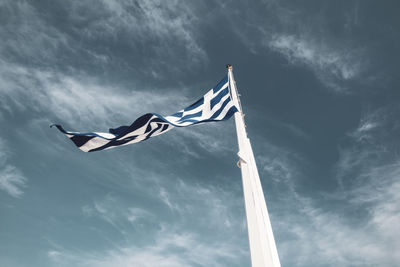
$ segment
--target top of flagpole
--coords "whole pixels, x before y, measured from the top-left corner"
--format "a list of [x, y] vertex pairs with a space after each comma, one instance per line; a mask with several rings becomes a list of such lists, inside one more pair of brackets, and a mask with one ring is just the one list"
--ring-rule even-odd
[[[241, 114], [243, 118], [243, 123], [244, 121], [244, 116], [242, 108], [240, 99], [240, 95], [237, 90], [236, 86], [233, 86], [234, 94], [233, 98], [235, 103], [236, 102], [237, 102], [237, 106], [240, 114]], [[233, 83], [236, 84], [233, 77], [233, 66], [231, 64], [227, 64], [226, 67], [228, 70], [229, 76]]]

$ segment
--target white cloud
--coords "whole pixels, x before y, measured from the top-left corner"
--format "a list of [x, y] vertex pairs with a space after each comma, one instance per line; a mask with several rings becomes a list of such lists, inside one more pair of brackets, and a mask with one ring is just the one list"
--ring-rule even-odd
[[[297, 183], [304, 177], [306, 170], [310, 165], [307, 161], [303, 159], [303, 156], [288, 148], [279, 146], [266, 142], [262, 142], [263, 143], [260, 154], [256, 157], [257, 161], [260, 163], [259, 168], [260, 172], [262, 172], [261, 179], [278, 187], [283, 185], [287, 188], [283, 190], [290, 190], [290, 194], [296, 194], [295, 188]], [[277, 190], [281, 193], [282, 188]]]
[[[174, 141], [174, 145], [177, 144], [182, 148], [182, 152], [194, 158], [200, 158], [205, 155], [208, 156], [207, 153], [221, 156], [230, 153], [235, 153], [237, 150], [237, 144], [235, 138], [235, 132], [233, 120], [216, 123], [211, 123], [206, 125], [202, 124], [196, 125], [182, 129], [175, 129], [175, 134], [168, 137]], [[204, 153], [196, 153], [197, 149], [193, 149], [194, 144], [203, 150]], [[189, 146], [185, 145], [189, 143]]]
[[130, 124], [135, 116], [143, 115], [144, 110], [148, 109], [149, 112], [168, 110], [168, 112], [176, 112], [169, 106], [177, 106], [177, 103], [190, 103], [181, 93], [174, 90], [157, 91], [153, 90], [134, 90], [129, 91], [125, 88], [107, 86], [103, 85], [95, 79], [77, 74], [73, 77], [56, 72], [36, 70], [10, 64], [6, 67], [3, 63], [0, 68], [2, 86], [0, 88], [2, 94], [0, 98], [7, 100], [21, 110], [29, 109], [47, 113], [51, 117], [56, 117], [62, 121], [67, 122], [74, 126], [81, 127], [84, 125], [87, 127], [109, 127], [121, 122]]
[[[335, 91], [345, 93], [354, 92], [353, 83], [368, 85], [365, 81], [372, 82], [375, 78], [367, 73], [370, 58], [367, 54], [370, 47], [364, 43], [359, 43], [353, 37], [346, 34], [338, 36], [338, 32], [332, 30], [332, 24], [336, 27], [345, 26], [345, 23], [336, 22], [333, 24], [329, 17], [321, 15], [321, 12], [315, 12], [306, 5], [302, 5], [296, 2], [285, 2], [268, 0], [256, 10], [249, 12], [239, 12], [248, 7], [243, 4], [237, 4], [228, 9], [229, 14], [227, 18], [232, 25], [232, 29], [245, 46], [252, 52], [256, 54], [264, 54], [273, 51], [283, 56], [289, 64], [306, 68], [311, 71], [322, 84], [326, 87]], [[349, 3], [345, 12], [349, 15], [353, 14], [352, 8], [358, 9], [358, 4]], [[220, 9], [226, 9], [224, 4], [220, 4]]]
[[[24, 61], [31, 60], [39, 64], [50, 65], [56, 65], [60, 63], [60, 54], [90, 58], [89, 64], [106, 66], [114, 59], [109, 57], [108, 49], [98, 49], [91, 44], [99, 39], [108, 40], [108, 44], [122, 43], [133, 53], [145, 47], [153, 56], [144, 61], [146, 66], [141, 65], [145, 72], [151, 72], [154, 67], [165, 66], [165, 59], [174, 58], [178, 60], [184, 58], [201, 63], [207, 60], [207, 56], [196, 38], [194, 33], [197, 27], [198, 18], [192, 10], [192, 5], [176, 1], [165, 2], [156, 0], [140, 2], [126, 0], [116, 1], [103, 0], [97, 3], [96, 9], [91, 9], [92, 2], [75, 2], [60, 6], [66, 13], [64, 18], [69, 22], [65, 24], [53, 23], [52, 16], [45, 16], [39, 11], [42, 7], [37, 4], [25, 1], [16, 3], [12, 1], [2, 3], [4, 8], [11, 16], [5, 17], [6, 22], [0, 30], [0, 35], [4, 41], [0, 45], [0, 52], [6, 58], [18, 58]], [[124, 57], [119, 57], [120, 64], [130, 68], [132, 63], [126, 64]], [[71, 61], [63, 59], [70, 64], [75, 64]], [[179, 70], [170, 65], [169, 68]], [[11, 38], [9, 32], [13, 33]], [[151, 46], [146, 44], [152, 42]]]
[[106, 222], [121, 233], [123, 236], [125, 232], [125, 228], [127, 227], [126, 222], [133, 224], [140, 220], [154, 220], [154, 215], [148, 211], [138, 207], [129, 207], [124, 204], [115, 196], [109, 194], [102, 199], [94, 201], [93, 203], [82, 206], [82, 211], [85, 216], [99, 218]]
[[[298, 168], [298, 164], [289, 157], [285, 150], [279, 154], [274, 151], [270, 151], [277, 157], [269, 156], [265, 170], [272, 176], [276, 175], [284, 179], [276, 179], [275, 184], [284, 182], [286, 190], [280, 186], [280, 192], [284, 197], [276, 198], [278, 207], [272, 218], [274, 228], [278, 235], [278, 249], [282, 262], [287, 265], [294, 266], [397, 266], [400, 261], [400, 257], [394, 252], [400, 249], [398, 220], [400, 222], [400, 198], [397, 193], [400, 188], [400, 162], [391, 153], [395, 153], [388, 129], [394, 134], [393, 127], [387, 127], [389, 120], [384, 111], [379, 110], [365, 116], [360, 122], [360, 126], [348, 135], [350, 139], [350, 145], [340, 150], [340, 157], [334, 173], [339, 185], [335, 192], [314, 192], [312, 197], [300, 190], [296, 181], [306, 175], [304, 170]], [[359, 136], [368, 133], [368, 140]], [[386, 133], [386, 138], [381, 139], [382, 133]]]
[[48, 257], [53, 260], [56, 261], [58, 260], [58, 258], [62, 257], [62, 253], [56, 250], [49, 250], [47, 254]]
[[[146, 186], [144, 190], [140, 189], [141, 194], [153, 195], [157, 192], [165, 192], [168, 196], [168, 200], [174, 214], [172, 221], [161, 212], [156, 215], [147, 208], [140, 206], [133, 207], [121, 198], [111, 195], [84, 206], [82, 210], [85, 216], [100, 218], [113, 228], [117, 228], [123, 236], [122, 241], [112, 241], [107, 249], [87, 252], [76, 248], [72, 249], [55, 246], [47, 251], [48, 259], [60, 266], [174, 266], [224, 266], [228, 265], [241, 267], [248, 254], [246, 244], [243, 244], [241, 236], [245, 236], [245, 230], [242, 226], [244, 218], [236, 218], [238, 205], [243, 209], [242, 203], [230, 192], [210, 186], [206, 187], [181, 181], [171, 187], [171, 182], [165, 181], [166, 177], [161, 178], [153, 181], [152, 186]], [[139, 223], [147, 224], [156, 223], [157, 228], [146, 228], [146, 239], [140, 241], [129, 238], [130, 232]], [[207, 234], [203, 235], [203, 231], [214, 232], [211, 236]]]
[[19, 57], [25, 59], [35, 59], [37, 63], [49, 62], [54, 63], [58, 57], [56, 56], [59, 48], [69, 49], [69, 37], [39, 18], [39, 14], [31, 4], [30, 2], [24, 1], [14, 2], [16, 1], [4, 1], [2, 2], [4, 10], [8, 13], [8, 16], [4, 16], [5, 22], [0, 30], [0, 35], [3, 41], [0, 45], [0, 55], [3, 55], [2, 58], [6, 58]]
[[142, 2], [122, 1], [115, 1], [103, 0], [104, 9], [111, 14], [106, 19], [94, 24], [94, 27], [87, 29], [92, 34], [103, 34], [105, 32], [113, 36], [115, 32], [126, 31], [132, 37], [128, 38], [139, 42], [153, 38], [160, 40], [157, 45], [160, 47], [156, 50], [159, 55], [163, 57], [167, 54], [173, 55], [176, 45], [182, 44], [186, 48], [185, 52], [191, 55], [193, 59], [199, 62], [204, 60], [206, 55], [193, 34], [195, 25], [198, 19], [190, 5], [186, 3], [176, 0], [167, 2], [156, 0]]
[[22, 196], [23, 192], [21, 188], [25, 187], [27, 179], [25, 177], [17, 168], [11, 165], [6, 165], [8, 166], [0, 166], [0, 189], [6, 192], [12, 196], [17, 198]]
[[163, 229], [158, 232], [154, 243], [144, 247], [120, 247], [114, 250], [110, 250], [104, 253], [86, 253], [81, 251], [75, 252], [66, 250], [62, 251], [49, 250], [47, 254], [52, 261], [57, 262], [58, 266], [96, 266], [100, 267], [117, 266], [159, 266], [163, 267], [196, 266], [226, 266], [226, 263], [234, 263], [243, 254], [243, 250], [231, 243], [227, 240], [221, 243], [206, 243], [200, 239], [201, 237], [181, 230], [180, 233], [168, 231], [167, 229]]
[[[275, 236], [278, 236], [278, 250], [282, 263], [291, 266], [379, 266], [396, 266], [400, 261], [400, 257], [395, 253], [400, 247], [397, 234], [399, 227], [397, 222], [400, 218], [400, 212], [398, 208], [400, 200], [396, 193], [400, 185], [399, 181], [377, 188], [375, 183], [370, 183], [357, 189], [346, 191], [346, 201], [336, 199], [335, 192], [332, 205], [341, 205], [340, 209], [335, 209], [328, 205], [326, 199], [313, 198], [299, 192], [296, 187], [294, 193], [290, 188], [294, 186], [288, 182], [289, 190], [280, 192], [285, 197], [275, 199], [273, 210], [277, 210], [273, 215], [272, 219]], [[400, 169], [400, 164], [397, 170], [388, 174], [394, 177], [398, 177]], [[379, 179], [387, 180], [383, 177], [381, 172]], [[381, 170], [387, 170], [389, 166], [385, 166]], [[330, 198], [330, 193], [324, 196]]]
[[139, 221], [143, 220], [152, 219], [154, 218], [154, 214], [153, 214], [150, 212], [141, 208], [135, 207], [133, 207], [128, 209], [127, 218], [132, 224], [134, 224]]
[[19, 169], [8, 162], [11, 156], [11, 153], [7, 146], [5, 141], [0, 138], [0, 189], [6, 192], [13, 197], [17, 198], [22, 196], [23, 192], [21, 188], [26, 187], [26, 183], [27, 179], [26, 178]]
[[[232, 262], [241, 254], [237, 247], [233, 244], [226, 242], [219, 244], [214, 243], [208, 244], [200, 241], [199, 238], [190, 234], [165, 233], [161, 232], [157, 240], [154, 245], [142, 249], [132, 248], [124, 249], [122, 254], [111, 251], [108, 256], [102, 259], [89, 260], [90, 266], [127, 266], [131, 265], [144, 266], [194, 266], [198, 265], [203, 266], [225, 266], [225, 262]], [[176, 253], [177, 250], [181, 252]]]
[[171, 210], [174, 211], [174, 210], [179, 211], [179, 208], [177, 204], [173, 203], [171, 203], [170, 196], [165, 189], [166, 188], [161, 187], [159, 193], [160, 198], [165, 205]]
[[267, 41], [267, 45], [273, 50], [280, 53], [287, 58], [288, 61], [293, 64], [302, 64], [310, 68], [322, 82], [337, 90], [341, 90], [340, 84], [337, 82], [351, 80], [357, 77], [362, 70], [361, 60], [355, 57], [355, 51], [348, 47], [334, 48], [327, 39], [316, 40], [312, 35], [301, 36], [303, 35], [295, 35], [277, 34]]
[[[393, 124], [396, 122], [391, 118], [393, 111], [390, 111], [389, 108], [381, 108], [369, 113], [364, 114], [360, 121], [357, 129], [349, 133], [349, 136], [355, 139], [359, 143], [367, 142], [371, 142], [375, 143], [378, 142], [383, 143], [386, 141], [390, 142], [387, 138], [390, 131], [384, 130], [387, 128], [391, 130], [395, 130], [398, 126]], [[386, 135], [385, 140], [381, 140], [382, 135]]]
[[[301, 197], [290, 199], [287, 204], [298, 210], [295, 214], [287, 217], [280, 226], [282, 230], [294, 236], [281, 244], [284, 252], [283, 257], [291, 257], [291, 264], [296, 266], [323, 265], [354, 266], [396, 266], [400, 261], [400, 257], [395, 253], [400, 247], [397, 234], [399, 230], [400, 211], [398, 207], [400, 203], [400, 198], [396, 195], [400, 185], [398, 178], [400, 171], [400, 164], [393, 169], [389, 166], [381, 166], [379, 173], [371, 169], [360, 175], [373, 175], [369, 178], [375, 181], [364, 181], [365, 184], [346, 192], [349, 202], [341, 202], [343, 206], [341, 211], [325, 210], [317, 204], [317, 200]], [[350, 208], [351, 215], [345, 215]], [[296, 252], [292, 251], [295, 246]]]

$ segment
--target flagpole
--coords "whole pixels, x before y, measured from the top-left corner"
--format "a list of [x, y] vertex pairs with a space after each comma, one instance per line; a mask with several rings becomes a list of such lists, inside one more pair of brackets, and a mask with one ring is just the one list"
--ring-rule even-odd
[[281, 267], [277, 251], [272, 229], [264, 196], [251, 144], [245, 128], [244, 116], [242, 109], [233, 74], [233, 70], [231, 65], [227, 65], [232, 99], [239, 111], [234, 114], [239, 150], [238, 154], [239, 158], [238, 166], [241, 170], [245, 205], [248, 233], [251, 261], [252, 267]]

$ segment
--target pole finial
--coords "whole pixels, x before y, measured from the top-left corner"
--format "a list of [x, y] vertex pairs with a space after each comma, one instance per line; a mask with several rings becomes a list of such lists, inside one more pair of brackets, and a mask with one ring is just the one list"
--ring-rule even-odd
[[233, 69], [232, 65], [228, 64], [226, 66], [228, 70], [232, 70]]

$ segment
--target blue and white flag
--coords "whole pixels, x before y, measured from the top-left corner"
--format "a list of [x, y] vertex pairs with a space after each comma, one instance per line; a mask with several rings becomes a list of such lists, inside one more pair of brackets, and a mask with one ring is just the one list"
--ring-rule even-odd
[[232, 101], [229, 88], [228, 74], [224, 79], [208, 92], [200, 99], [188, 107], [178, 112], [166, 117], [153, 113], [148, 113], [140, 117], [129, 126], [122, 126], [113, 129], [109, 129], [109, 133], [94, 132], [84, 133], [67, 131], [63, 129], [61, 125], [51, 125], [56, 127], [62, 132], [81, 150], [85, 152], [90, 152], [103, 150], [139, 142], [164, 133], [175, 127], [182, 127], [205, 122], [228, 120], [238, 110]]

